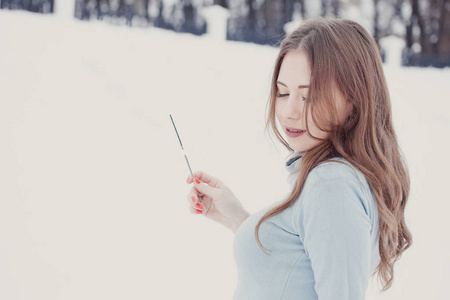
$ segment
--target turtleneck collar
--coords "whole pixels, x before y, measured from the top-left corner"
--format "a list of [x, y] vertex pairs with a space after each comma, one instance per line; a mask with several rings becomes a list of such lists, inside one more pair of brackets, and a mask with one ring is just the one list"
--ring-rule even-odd
[[293, 151], [287, 158], [285, 164], [285, 166], [288, 172], [288, 176], [287, 181], [290, 185], [294, 184], [300, 169], [301, 162], [302, 158], [306, 152], [306, 151], [301, 152], [299, 151]]

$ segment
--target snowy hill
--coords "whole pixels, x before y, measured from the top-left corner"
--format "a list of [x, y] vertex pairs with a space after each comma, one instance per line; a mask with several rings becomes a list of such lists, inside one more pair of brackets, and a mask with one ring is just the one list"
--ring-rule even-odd
[[[133, 29], [94, 22], [89, 23], [21, 12], [0, 11], [0, 238], [0, 299], [230, 299], [235, 291], [236, 275], [232, 252], [233, 232], [201, 216], [189, 214], [186, 196], [190, 187], [185, 183], [188, 171], [168, 115], [173, 115], [193, 168], [213, 174], [229, 185], [248, 209], [254, 212], [279, 199], [287, 192], [286, 174], [282, 164], [287, 152], [270, 141], [264, 133], [265, 112], [271, 73], [278, 50], [269, 47], [233, 42], [224, 42], [156, 29]], [[450, 123], [450, 70], [385, 67], [390, 88], [395, 127], [410, 168], [412, 183], [411, 196], [407, 210], [407, 221], [413, 234], [414, 244], [396, 265], [394, 286], [382, 296], [377, 294], [375, 280], [368, 292], [367, 299], [426, 299], [441, 300], [449, 298], [450, 240], [446, 231], [450, 224], [446, 215], [449, 197], [446, 193]]]

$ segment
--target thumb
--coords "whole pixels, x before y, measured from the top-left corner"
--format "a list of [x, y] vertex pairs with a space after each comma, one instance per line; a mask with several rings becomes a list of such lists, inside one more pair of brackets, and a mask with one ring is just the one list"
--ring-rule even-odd
[[217, 188], [212, 187], [206, 184], [198, 183], [194, 180], [194, 186], [196, 190], [205, 195], [209, 197], [214, 199], [216, 197], [217, 193]]

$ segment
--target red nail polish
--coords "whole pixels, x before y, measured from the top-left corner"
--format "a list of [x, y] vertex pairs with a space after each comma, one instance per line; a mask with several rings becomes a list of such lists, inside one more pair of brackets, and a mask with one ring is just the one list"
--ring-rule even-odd
[[199, 178], [198, 180], [195, 176], [195, 182], [198, 184], [200, 184]]
[[191, 198], [194, 203], [195, 201], [195, 196], [191, 196], [193, 197]]
[[203, 209], [203, 206], [201, 204], [197, 203], [196, 206], [198, 209]]
[[202, 214], [202, 211], [201, 210], [197, 210], [196, 213], [198, 214]]

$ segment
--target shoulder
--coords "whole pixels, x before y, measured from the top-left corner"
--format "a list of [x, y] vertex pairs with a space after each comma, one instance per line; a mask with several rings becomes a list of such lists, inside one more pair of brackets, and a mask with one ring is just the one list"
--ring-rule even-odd
[[337, 226], [343, 226], [342, 228], [348, 228], [346, 226], [364, 228], [370, 231], [377, 220], [376, 203], [375, 199], [364, 174], [346, 160], [340, 158], [336, 158], [332, 160], [319, 165], [309, 172], [301, 192], [298, 198], [294, 203], [292, 218], [293, 226], [297, 231], [299, 235], [304, 237], [306, 228], [310, 230], [315, 227], [322, 232], [331, 232], [338, 234]]
[[343, 158], [335, 157], [318, 165], [310, 171], [305, 182], [305, 188], [309, 189], [313, 188], [318, 189], [328, 186], [344, 184], [345, 185], [354, 185], [360, 189], [362, 193], [367, 193], [370, 188], [367, 180], [362, 172], [355, 166]]
[[310, 183], [314, 183], [317, 181], [338, 179], [359, 180], [358, 176], [361, 172], [357, 168], [351, 164], [346, 160], [342, 158], [335, 157], [320, 164], [311, 170], [308, 176]]
[[362, 206], [367, 214], [370, 209], [372, 200], [372, 195], [369, 184], [362, 172], [343, 158], [334, 158], [329, 161], [327, 161], [315, 167], [308, 175], [305, 182], [302, 193], [301, 198], [302, 205], [307, 206], [328, 206], [332, 207], [345, 204], [351, 205], [357, 204]]

